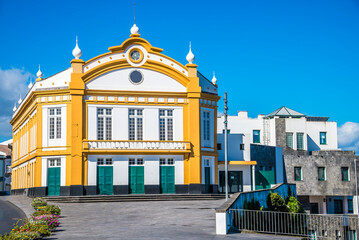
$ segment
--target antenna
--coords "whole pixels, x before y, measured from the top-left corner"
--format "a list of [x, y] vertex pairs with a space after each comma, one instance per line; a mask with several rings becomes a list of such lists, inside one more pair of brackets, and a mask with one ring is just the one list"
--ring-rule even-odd
[[136, 24], [136, 7], [135, 0], [134, 1], [134, 24]]

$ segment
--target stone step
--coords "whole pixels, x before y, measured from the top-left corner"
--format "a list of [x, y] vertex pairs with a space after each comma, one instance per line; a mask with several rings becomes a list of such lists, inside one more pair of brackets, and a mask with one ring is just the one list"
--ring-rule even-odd
[[89, 202], [120, 202], [143, 201], [190, 201], [213, 200], [225, 199], [225, 196], [221, 194], [184, 194], [161, 194], [159, 195], [107, 195], [85, 196], [68, 196], [48, 197], [44, 198], [48, 201], [52, 202], [75, 203], [84, 202], [82, 203]]

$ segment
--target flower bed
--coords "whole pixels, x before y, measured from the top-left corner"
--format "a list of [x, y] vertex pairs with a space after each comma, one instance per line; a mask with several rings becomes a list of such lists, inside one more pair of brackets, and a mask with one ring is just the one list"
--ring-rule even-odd
[[61, 214], [61, 210], [58, 206], [54, 205], [47, 205], [46, 199], [40, 198], [34, 198], [31, 205], [35, 210], [30, 220], [24, 220], [24, 225], [19, 227], [19, 221], [15, 224], [10, 234], [6, 234], [2, 236], [0, 236], [0, 240], [26, 240], [41, 239], [45, 237], [51, 236], [51, 231], [55, 230], [60, 224], [59, 219], [59, 215]]

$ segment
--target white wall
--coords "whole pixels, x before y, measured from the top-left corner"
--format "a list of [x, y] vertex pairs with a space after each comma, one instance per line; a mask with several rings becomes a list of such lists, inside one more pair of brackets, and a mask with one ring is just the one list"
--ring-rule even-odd
[[[176, 80], [162, 73], [147, 69], [139, 67], [131, 67], [112, 71], [104, 74], [94, 79], [86, 84], [86, 89], [112, 90], [131, 91], [144, 91], [167, 92], [186, 92], [186, 88]], [[129, 79], [129, 74], [134, 70], [138, 70], [142, 72], [144, 80], [141, 84], [132, 84]]]
[[304, 133], [303, 140], [303, 145], [304, 149], [302, 150], [307, 150], [307, 123], [306, 118], [302, 117], [304, 118], [288, 118], [285, 120], [286, 128], [286, 132], [289, 133], [293, 133], [293, 149], [296, 150], [297, 150], [297, 133]]
[[[336, 150], [338, 149], [337, 128], [337, 123], [335, 122], [319, 122], [309, 121], [307, 122], [308, 144], [308, 150], [311, 151], [321, 150]], [[321, 145], [320, 142], [320, 132], [326, 132], [327, 138], [326, 137], [327, 143], [326, 145]]]
[[[254, 118], [256, 119], [247, 118], [249, 119], [244, 118], [241, 116], [228, 116], [228, 128], [230, 131], [230, 133], [240, 133], [244, 134], [249, 137], [250, 144], [251, 143], [253, 143], [253, 130], [260, 130], [260, 141], [262, 145], [263, 143], [263, 124], [264, 126], [263, 119]], [[223, 133], [224, 125], [224, 116], [223, 116], [217, 119], [217, 133]]]
[[[337, 123], [328, 121], [309, 121], [305, 117], [301, 118], [285, 118], [286, 132], [293, 132], [293, 148], [297, 151], [297, 133], [304, 133], [304, 150], [312, 151], [321, 150], [334, 150], [338, 149], [337, 136]], [[260, 144], [264, 144], [264, 135], [269, 134], [269, 146], [276, 146], [276, 135], [275, 118], [267, 120], [266, 130], [264, 133], [264, 120], [262, 117], [256, 118], [248, 118], [241, 111], [238, 116], [228, 116], [228, 129], [230, 130], [230, 134], [243, 134], [249, 137], [249, 142], [253, 144], [253, 130], [260, 130]], [[222, 135], [224, 127], [224, 116], [217, 119], [217, 133]], [[319, 132], [327, 132], [327, 144], [323, 145], [320, 145], [319, 136]]]
[[[250, 161], [250, 134], [248, 134], [244, 135], [244, 134], [231, 133], [229, 134], [228, 135], [228, 160], [231, 161]], [[222, 132], [221, 134], [217, 134], [217, 143], [221, 143], [221, 150], [218, 150], [218, 155], [219, 153], [218, 160], [220, 161], [224, 161], [225, 159], [224, 153], [225, 151], [224, 139], [224, 135]], [[244, 150], [240, 150], [240, 144], [244, 144]]]
[[174, 161], [175, 171], [175, 184], [184, 184], [184, 179], [183, 156], [181, 155], [88, 155], [88, 185], [93, 186], [97, 185], [97, 158], [112, 158], [113, 164], [113, 185], [128, 185], [128, 158], [144, 158], [144, 185], [158, 185], [160, 182], [160, 175], [159, 168], [160, 170], [159, 159], [162, 158], [173, 158], [175, 162]]
[[97, 140], [97, 107], [111, 108], [113, 109], [112, 114], [112, 140], [129, 140], [128, 131], [128, 108], [136, 108], [143, 109], [143, 140], [159, 140], [159, 109], [173, 109], [173, 137], [175, 141], [183, 141], [183, 108], [175, 106], [153, 106], [133, 105], [129, 106], [121, 105], [110, 105], [92, 104], [88, 104], [88, 140]]

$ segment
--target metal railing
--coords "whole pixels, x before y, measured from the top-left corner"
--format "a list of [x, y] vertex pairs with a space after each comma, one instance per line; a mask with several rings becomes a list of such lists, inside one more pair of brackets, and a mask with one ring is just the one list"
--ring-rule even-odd
[[241, 231], [251, 231], [255, 232], [273, 234], [295, 236], [304, 237], [310, 239], [329, 239], [352, 240], [357, 239], [356, 237], [358, 230], [358, 217], [355, 215], [319, 215], [296, 213], [277, 212], [253, 210], [235, 209], [229, 209], [229, 218], [231, 226]]
[[190, 150], [191, 146], [190, 147], [190, 142], [176, 141], [124, 141], [118, 140], [120, 141], [112, 140], [90, 140], [88, 141], [84, 141], [84, 148], [90, 149], [102, 149], [125, 150]]

